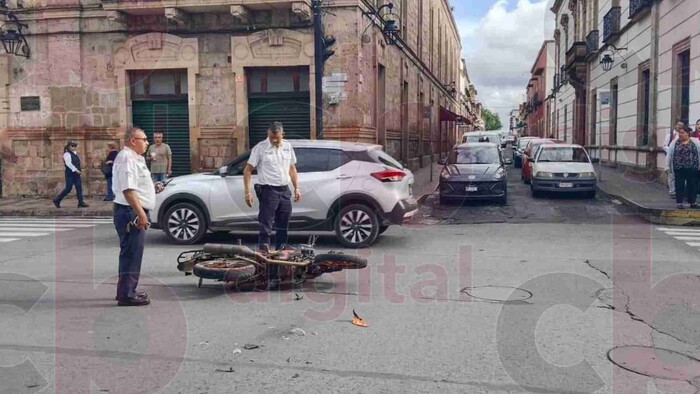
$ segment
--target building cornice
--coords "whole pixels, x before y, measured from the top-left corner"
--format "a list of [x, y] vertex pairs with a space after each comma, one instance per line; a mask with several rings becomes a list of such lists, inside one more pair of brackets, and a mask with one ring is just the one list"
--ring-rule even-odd
[[564, 0], [555, 0], [554, 4], [550, 10], [555, 14], [558, 14], [564, 2]]

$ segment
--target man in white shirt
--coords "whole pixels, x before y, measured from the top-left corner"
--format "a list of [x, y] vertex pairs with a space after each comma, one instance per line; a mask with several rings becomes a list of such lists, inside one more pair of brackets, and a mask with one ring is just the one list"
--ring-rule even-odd
[[[669, 154], [669, 147], [677, 138], [678, 140], [679, 131], [685, 129], [685, 124], [679, 120], [676, 125], [675, 129], [671, 129], [669, 133], [666, 136], [663, 144], [663, 148], [667, 157]], [[675, 198], [675, 177], [674, 172], [667, 168], [668, 185], [669, 189], [669, 194], [671, 198]]]
[[[276, 249], [280, 249], [288, 242], [288, 228], [292, 210], [291, 198], [292, 194], [289, 188], [289, 182], [294, 186], [294, 202], [301, 200], [301, 192], [298, 186], [298, 177], [296, 167], [296, 158], [292, 145], [282, 139], [284, 135], [283, 126], [280, 122], [274, 122], [267, 130], [268, 138], [260, 142], [252, 149], [250, 157], [244, 170], [244, 179], [245, 201], [250, 208], [253, 204], [253, 197], [250, 185], [253, 170], [257, 168], [258, 176], [258, 182], [255, 186], [256, 195], [261, 204], [258, 217], [259, 226], [258, 247], [261, 252], [269, 252], [269, 248], [272, 230], [274, 224]], [[269, 288], [273, 289], [279, 287], [279, 265], [268, 266]]]
[[120, 152], [114, 162], [113, 168], [114, 218], [115, 228], [120, 239], [119, 276], [116, 298], [119, 306], [135, 306], [148, 305], [150, 301], [146, 293], [136, 291], [139, 279], [145, 242], [145, 233], [149, 225], [149, 211], [155, 208], [156, 198], [156, 190], [143, 155], [148, 147], [148, 140], [144, 131], [138, 128], [128, 127], [123, 138], [125, 146]]

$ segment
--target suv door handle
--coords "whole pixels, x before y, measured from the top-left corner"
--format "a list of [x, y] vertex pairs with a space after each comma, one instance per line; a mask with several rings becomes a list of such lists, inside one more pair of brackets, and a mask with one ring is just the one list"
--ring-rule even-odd
[[341, 175], [343, 174], [339, 175], [336, 179], [341, 180], [349, 179], [353, 177], [348, 175]]

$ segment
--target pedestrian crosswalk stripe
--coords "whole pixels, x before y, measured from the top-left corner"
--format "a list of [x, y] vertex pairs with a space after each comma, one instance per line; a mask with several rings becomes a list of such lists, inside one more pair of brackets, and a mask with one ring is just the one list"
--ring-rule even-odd
[[48, 235], [51, 233], [45, 233], [23, 232], [10, 232], [0, 231], [0, 237], [36, 237]]
[[687, 243], [689, 246], [694, 247], [700, 247], [700, 243]]
[[679, 232], [673, 231], [674, 232], [669, 231], [665, 233], [668, 235], [675, 236], [695, 236], [700, 237], [700, 233], [683, 232]]
[[659, 230], [664, 232], [673, 231], [679, 231], [696, 233], [700, 234], [700, 229], [695, 229], [689, 228], [679, 227], [677, 228], [656, 228]]
[[53, 228], [51, 227], [60, 228], [92, 228], [96, 226], [93, 224], [69, 224], [63, 223], [59, 224], [51, 223], [40, 224], [32, 223], [12, 222], [8, 222], [0, 221], [0, 228], [22, 227], [31, 228]]
[[70, 217], [49, 217], [45, 218], [25, 217], [0, 217], [0, 243], [6, 243], [20, 240], [24, 237], [38, 237], [61, 233], [66, 233], [71, 231], [88, 230], [102, 226], [113, 224], [113, 219], [104, 217], [95, 218], [85, 217], [72, 218]]
[[699, 238], [697, 237], [687, 237], [677, 236], [673, 238], [683, 241], [691, 241], [696, 240]]

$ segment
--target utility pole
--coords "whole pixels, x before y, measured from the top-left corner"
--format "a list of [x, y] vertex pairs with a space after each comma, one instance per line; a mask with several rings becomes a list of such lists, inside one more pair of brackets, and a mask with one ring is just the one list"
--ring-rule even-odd
[[313, 0], [314, 30], [314, 51], [315, 73], [315, 105], [316, 139], [323, 139], [323, 93], [322, 89], [324, 68], [324, 58], [323, 53], [324, 49], [323, 36], [324, 36], [321, 9], [322, 0]]

